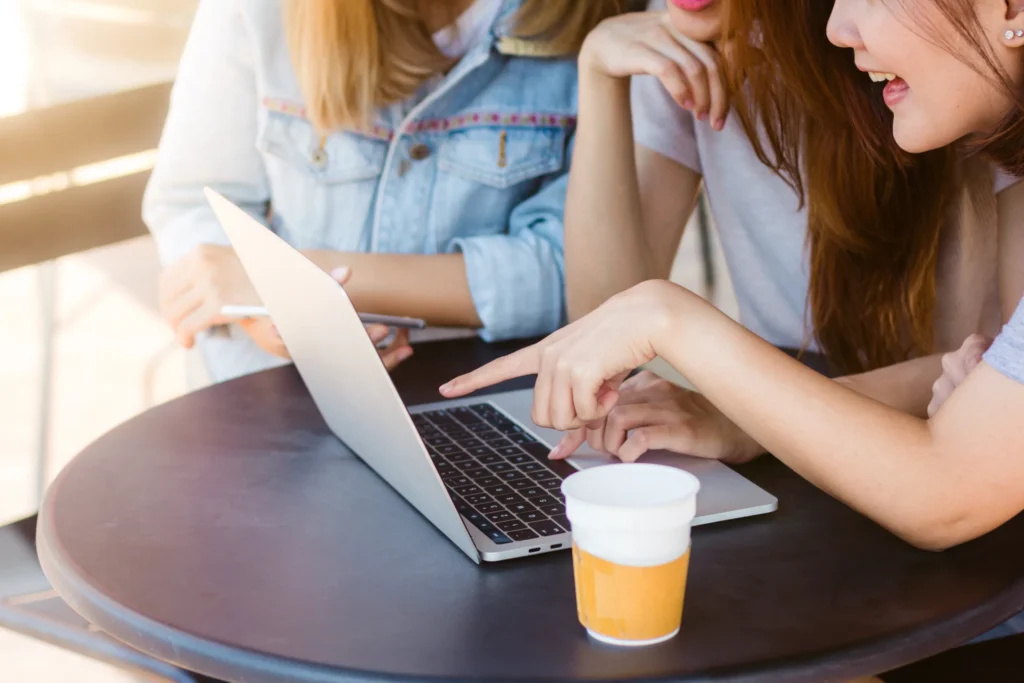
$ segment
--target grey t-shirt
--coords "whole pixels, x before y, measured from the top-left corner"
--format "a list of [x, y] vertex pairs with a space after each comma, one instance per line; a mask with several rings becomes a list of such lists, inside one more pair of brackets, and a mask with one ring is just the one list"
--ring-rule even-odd
[[[807, 214], [794, 191], [778, 175], [759, 161], [737, 117], [730, 115], [723, 131], [715, 131], [707, 121], [699, 121], [673, 101], [656, 77], [644, 76], [632, 80], [632, 104], [635, 142], [701, 174], [738, 303], [740, 323], [776, 346], [796, 348], [811, 341], [811, 326], [806, 318], [809, 281], [809, 266], [806, 248]], [[936, 339], [945, 347], [955, 348], [974, 330], [992, 334], [998, 327], [998, 301], [995, 296], [995, 244], [988, 244], [984, 256], [969, 249], [945, 249], [950, 259], [940, 269], [940, 318], [956, 316]], [[995, 185], [996, 194], [1017, 180], [997, 174]], [[664, 9], [664, 0], [651, 0], [651, 9]]]
[[1024, 299], [1023, 299], [1009, 321], [1004, 327], [984, 356], [985, 362], [1002, 374], [1024, 384]]
[[706, 122], [698, 121], [671, 98], [656, 77], [634, 77], [632, 85], [632, 102], [635, 143], [657, 152], [702, 175], [705, 189], [737, 299], [740, 322], [749, 329], [774, 345], [797, 349], [808, 341], [805, 315], [809, 278], [805, 248], [807, 213], [800, 205], [798, 197], [783, 179], [759, 161], [741, 125], [735, 116], [728, 116], [723, 131], [716, 131]]

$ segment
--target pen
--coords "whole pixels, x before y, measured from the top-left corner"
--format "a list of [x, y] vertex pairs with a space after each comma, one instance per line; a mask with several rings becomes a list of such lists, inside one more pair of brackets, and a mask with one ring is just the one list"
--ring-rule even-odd
[[[360, 320], [365, 324], [379, 324], [394, 328], [411, 329], [424, 329], [427, 325], [422, 319], [394, 316], [390, 316], [367, 313], [359, 313]], [[270, 315], [265, 307], [245, 305], [226, 305], [221, 308], [220, 312], [223, 317], [234, 319], [266, 317]]]

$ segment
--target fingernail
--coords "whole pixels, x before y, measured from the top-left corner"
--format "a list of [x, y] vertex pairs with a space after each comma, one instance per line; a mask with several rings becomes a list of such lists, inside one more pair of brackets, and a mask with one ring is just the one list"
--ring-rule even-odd
[[719, 119], [714, 122], [713, 127], [715, 130], [720, 131], [723, 129], [725, 124], [724, 120]]
[[682, 107], [689, 110], [692, 110], [694, 106], [694, 103], [692, 99], [687, 99], [682, 102]]
[[330, 274], [333, 279], [340, 281], [346, 279], [350, 272], [350, 268], [343, 266], [342, 267], [338, 267], [332, 270]]
[[697, 112], [696, 116], [698, 120], [703, 121], [708, 118], [708, 114], [705, 112]]
[[406, 360], [413, 355], [413, 350], [410, 346], [398, 352], [398, 360], [402, 361]]
[[443, 385], [439, 389], [440, 394], [446, 394], [450, 392], [453, 386], [452, 381]]

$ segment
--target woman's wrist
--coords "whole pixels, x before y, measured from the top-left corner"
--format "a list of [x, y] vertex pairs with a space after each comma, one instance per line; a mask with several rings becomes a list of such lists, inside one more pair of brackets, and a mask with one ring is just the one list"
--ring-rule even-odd
[[672, 357], [681, 355], [679, 350], [686, 345], [686, 333], [700, 327], [701, 322], [694, 319], [700, 314], [702, 308], [710, 308], [716, 310], [700, 297], [681, 286], [662, 280], [653, 280], [638, 286], [649, 289], [652, 306], [652, 335], [650, 341], [656, 354], [667, 360]]
[[581, 92], [587, 92], [611, 89], [615, 91], [629, 93], [630, 77], [620, 77], [609, 74], [602, 64], [596, 43], [589, 39], [584, 44], [579, 54], [578, 61], [578, 75]]
[[[628, 100], [630, 92], [630, 79], [612, 76], [595, 68], [586, 69], [581, 66], [579, 70], [579, 86], [581, 103], [592, 98], [600, 98], [602, 102], [607, 98], [623, 98]], [[581, 111], [585, 108], [581, 106]]]

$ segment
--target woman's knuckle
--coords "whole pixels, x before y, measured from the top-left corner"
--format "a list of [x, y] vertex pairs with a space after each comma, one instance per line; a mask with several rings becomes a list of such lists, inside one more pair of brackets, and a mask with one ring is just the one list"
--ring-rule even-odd
[[677, 67], [671, 60], [660, 56], [657, 60], [657, 68], [654, 75], [664, 81], [670, 81], [676, 78], [678, 74]]
[[686, 74], [691, 77], [698, 77], [705, 74], [705, 68], [703, 64], [697, 60], [688, 60], [684, 63], [683, 68]]
[[941, 363], [943, 370], [947, 372], [951, 372], [954, 368], [956, 363], [957, 357], [957, 353], [947, 353], [942, 356]]
[[581, 383], [588, 378], [589, 372], [587, 368], [579, 364], [567, 364], [564, 370], [574, 383]]

